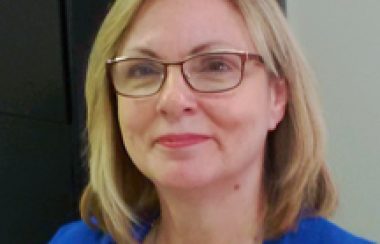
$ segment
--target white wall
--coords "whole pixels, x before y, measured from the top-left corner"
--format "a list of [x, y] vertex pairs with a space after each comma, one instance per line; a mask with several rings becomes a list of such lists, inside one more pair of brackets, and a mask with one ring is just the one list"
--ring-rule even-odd
[[320, 81], [320, 90], [328, 128], [328, 160], [340, 192], [340, 206], [335, 216], [334, 221], [348, 230], [376, 241], [380, 242], [380, 0], [287, 0], [288, 15], [289, 21]]

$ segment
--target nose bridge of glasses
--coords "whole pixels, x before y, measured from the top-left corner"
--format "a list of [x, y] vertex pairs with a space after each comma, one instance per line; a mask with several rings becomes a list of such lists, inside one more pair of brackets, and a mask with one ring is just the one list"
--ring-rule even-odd
[[174, 82], [178, 82], [178, 78], [181, 77], [186, 84], [188, 85], [187, 76], [185, 73], [183, 63], [184, 65], [185, 61], [180, 61], [176, 62], [167, 62], [163, 63], [165, 67], [164, 83], [167, 83], [171, 81]]

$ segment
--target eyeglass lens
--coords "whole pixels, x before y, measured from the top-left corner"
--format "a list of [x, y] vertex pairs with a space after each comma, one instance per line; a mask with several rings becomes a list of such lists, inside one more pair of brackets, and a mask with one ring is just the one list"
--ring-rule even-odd
[[[202, 92], [216, 92], [232, 88], [238, 84], [241, 78], [242, 63], [241, 56], [234, 54], [208, 54], [193, 57], [183, 62], [183, 72], [186, 80], [193, 89]], [[146, 96], [156, 93], [160, 88], [165, 79], [166, 70], [166, 64], [160, 62], [155, 60], [143, 58], [132, 58], [116, 63], [113, 72], [113, 80], [116, 90], [121, 94], [133, 96]]]

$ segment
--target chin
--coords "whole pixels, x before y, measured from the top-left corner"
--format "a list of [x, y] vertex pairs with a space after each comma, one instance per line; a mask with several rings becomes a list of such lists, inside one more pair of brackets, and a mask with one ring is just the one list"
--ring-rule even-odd
[[176, 167], [176, 169], [166, 170], [167, 171], [156, 172], [155, 176], [153, 180], [157, 187], [177, 188], [186, 189], [190, 190], [196, 188], [204, 187], [212, 183], [218, 179], [217, 174], [215, 171], [200, 168], [184, 167]]

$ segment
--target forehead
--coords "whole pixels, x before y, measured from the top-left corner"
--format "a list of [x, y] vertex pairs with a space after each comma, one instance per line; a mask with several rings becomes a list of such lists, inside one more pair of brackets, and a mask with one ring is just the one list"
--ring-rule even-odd
[[164, 58], [180, 58], [189, 54], [189, 51], [200, 45], [211, 43], [210, 49], [235, 49], [247, 51], [254, 51], [254, 47], [244, 20], [239, 12], [230, 1], [224, 0], [148, 0], [139, 11], [134, 21], [122, 40], [120, 52], [124, 54], [140, 48], [147, 48], [154, 51]]

